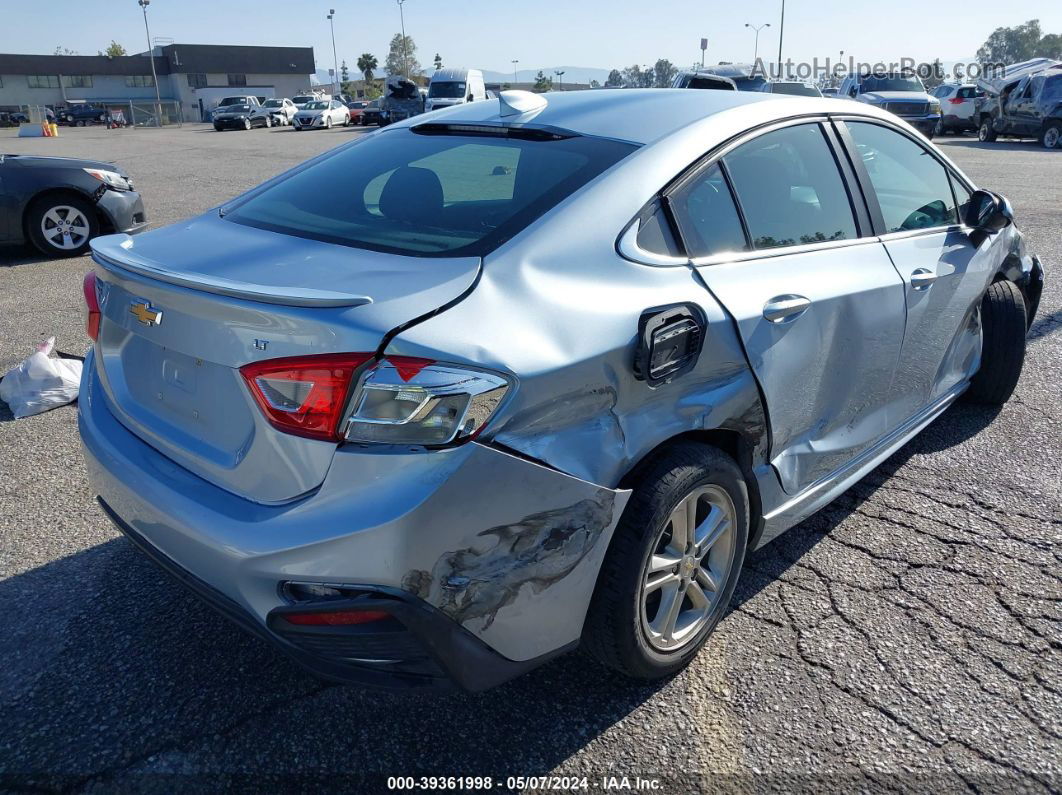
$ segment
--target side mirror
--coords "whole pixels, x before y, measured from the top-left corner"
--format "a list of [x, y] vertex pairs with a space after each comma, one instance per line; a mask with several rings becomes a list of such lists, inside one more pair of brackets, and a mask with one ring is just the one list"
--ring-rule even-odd
[[1008, 200], [996, 193], [985, 190], [977, 190], [972, 194], [963, 220], [966, 225], [986, 234], [992, 234], [1001, 230], [1013, 222], [1013, 210]]
[[854, 86], [849, 89], [848, 94], [852, 98], [856, 97], [857, 91], [855, 87]]

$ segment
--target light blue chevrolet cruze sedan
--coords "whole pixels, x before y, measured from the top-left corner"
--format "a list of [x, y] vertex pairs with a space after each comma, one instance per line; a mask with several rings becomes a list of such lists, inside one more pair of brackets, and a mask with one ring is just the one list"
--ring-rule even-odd
[[1027, 251], [1005, 198], [980, 189], [908, 124], [874, 107], [821, 99], [738, 92], [631, 90], [535, 95], [519, 91], [410, 119], [330, 151], [198, 217], [141, 235], [97, 238], [84, 288], [92, 347], [81, 388], [80, 427], [90, 478], [103, 512], [141, 549], [207, 602], [323, 677], [374, 686], [488, 688], [580, 645], [603, 663], [639, 679], [666, 677], [689, 663], [726, 611], [746, 554], [826, 505], [961, 397], [1000, 404], [1014, 389], [1044, 279], [1040, 262]]

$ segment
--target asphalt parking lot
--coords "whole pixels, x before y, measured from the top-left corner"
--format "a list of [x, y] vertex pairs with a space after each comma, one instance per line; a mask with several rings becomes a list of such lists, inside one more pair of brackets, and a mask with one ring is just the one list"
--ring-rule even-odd
[[[1062, 155], [1028, 143], [979, 144], [975, 139], [946, 137], [941, 146], [975, 182], [1008, 195], [1031, 247], [1046, 263], [1047, 283], [1018, 392], [1000, 411], [957, 405], [837, 502], [758, 552], [747, 563], [732, 610], [693, 665], [676, 679], [651, 687], [609, 675], [575, 653], [486, 694], [413, 697], [362, 691], [315, 681], [261, 642], [240, 632], [169, 581], [114, 530], [94, 504], [84, 477], [73, 406], [16, 422], [0, 402], [0, 715], [0, 786], [23, 789], [220, 789], [232, 784], [322, 786], [334, 791], [383, 788], [386, 775], [589, 775], [591, 786], [606, 775], [659, 776], [666, 792], [740, 790], [1058, 791], [1062, 786], [1062, 386], [1062, 281], [1053, 270], [1062, 259]], [[62, 129], [59, 139], [22, 139], [0, 130], [0, 152], [76, 155], [117, 161], [134, 177], [155, 225], [191, 216], [363, 131], [343, 128], [298, 134], [287, 128], [222, 133], [194, 124], [173, 130]], [[52, 334], [63, 352], [84, 353], [79, 286], [89, 260], [46, 261], [27, 248], [0, 249], [0, 373]]]

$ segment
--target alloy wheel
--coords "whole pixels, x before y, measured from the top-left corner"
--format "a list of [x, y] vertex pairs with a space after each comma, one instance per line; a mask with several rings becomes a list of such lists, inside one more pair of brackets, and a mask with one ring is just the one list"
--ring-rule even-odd
[[89, 221], [81, 211], [74, 207], [66, 205], [60, 205], [52, 208], [43, 215], [40, 225], [44, 239], [52, 246], [61, 250], [73, 250], [83, 245], [90, 233]]
[[672, 652], [693, 641], [712, 616], [734, 563], [736, 511], [729, 495], [719, 486], [705, 485], [697, 488], [678, 503], [661, 530], [644, 570], [639, 596], [639, 606], [642, 629], [649, 644], [658, 651]]
[[1043, 139], [1043, 144], [1045, 148], [1052, 149], [1059, 146], [1060, 136], [1060, 128], [1056, 126], [1052, 126], [1044, 132]]

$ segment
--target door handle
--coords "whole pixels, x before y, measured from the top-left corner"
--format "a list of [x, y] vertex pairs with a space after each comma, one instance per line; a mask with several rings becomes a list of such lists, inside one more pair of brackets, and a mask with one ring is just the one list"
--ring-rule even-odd
[[930, 270], [925, 268], [918, 268], [911, 273], [911, 285], [914, 290], [927, 290], [938, 278], [937, 274]]
[[780, 324], [794, 320], [806, 311], [811, 306], [811, 301], [803, 296], [792, 294], [787, 294], [772, 298], [763, 306], [763, 317], [771, 323]]

